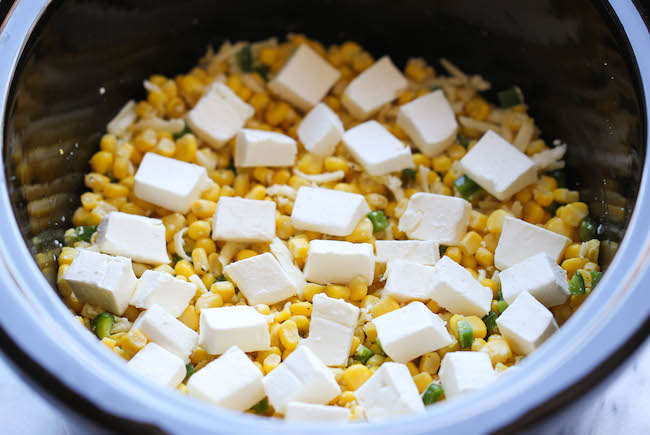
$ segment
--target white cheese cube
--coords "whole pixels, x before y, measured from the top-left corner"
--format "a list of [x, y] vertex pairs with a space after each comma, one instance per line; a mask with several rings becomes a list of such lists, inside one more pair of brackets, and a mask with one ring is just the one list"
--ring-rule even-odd
[[485, 316], [490, 310], [493, 293], [490, 288], [482, 286], [473, 276], [470, 272], [447, 256], [443, 256], [434, 267], [434, 274], [430, 289], [430, 297], [441, 306], [452, 313], [470, 316], [473, 315], [481, 317]]
[[440, 154], [454, 142], [458, 128], [458, 124], [453, 110], [446, 98], [442, 90], [438, 90], [420, 97], [407, 104], [400, 106], [397, 116], [397, 125], [407, 134], [422, 153], [431, 157]]
[[404, 364], [426, 353], [435, 351], [451, 344], [453, 340], [446, 328], [445, 323], [438, 315], [433, 313], [421, 302], [413, 302], [406, 306], [382, 315], [372, 320], [377, 332], [377, 336], [385, 353], [393, 360]]
[[359, 308], [342, 300], [331, 298], [323, 294], [318, 294], [313, 297], [313, 306], [308, 338], [302, 344], [309, 347], [327, 366], [342, 366], [346, 364], [349, 356], [352, 340], [359, 316]]
[[306, 115], [298, 126], [297, 133], [300, 141], [308, 151], [321, 156], [328, 156], [334, 153], [336, 146], [340, 141], [344, 132], [344, 128], [342, 123], [337, 114], [324, 103], [319, 103]]
[[245, 352], [252, 352], [270, 349], [270, 339], [269, 326], [265, 316], [252, 307], [242, 305], [217, 308], [202, 309], [200, 315], [200, 328], [199, 345], [212, 355], [219, 355], [235, 345]]
[[514, 351], [519, 354], [527, 355], [536, 349], [549, 337], [558, 330], [558, 326], [551, 312], [534, 297], [527, 292], [523, 292], [517, 296], [513, 303], [509, 305], [503, 313], [497, 318], [496, 322], [500, 332]]
[[527, 292], [548, 308], [562, 304], [568, 299], [570, 295], [566, 271], [559, 266], [556, 261], [545, 253], [540, 253], [500, 272], [499, 276], [503, 298], [508, 304], [512, 304], [521, 292]]
[[207, 189], [213, 182], [208, 178], [206, 169], [201, 166], [162, 156], [152, 152], [147, 152], [142, 160], [134, 177], [134, 193], [136, 197], [160, 207], [176, 212], [186, 214], [194, 202], [200, 198], [201, 192]]
[[271, 305], [289, 298], [296, 295], [297, 291], [296, 286], [274, 256], [269, 252], [232, 263], [225, 267], [223, 270], [226, 275], [231, 278], [244, 295], [250, 305], [264, 304]]
[[297, 142], [292, 138], [280, 133], [261, 130], [249, 129], [241, 129], [237, 135], [235, 144], [234, 161], [235, 166], [240, 167], [252, 167], [263, 166], [272, 167], [293, 166], [297, 152]]
[[431, 240], [443, 245], [451, 246], [457, 245], [461, 238], [465, 235], [471, 212], [471, 204], [461, 198], [429, 193], [418, 192], [410, 197], [407, 208], [400, 218], [398, 226], [399, 230], [405, 232], [410, 239]]
[[352, 243], [343, 241], [327, 240], [312, 240], [309, 244], [308, 257], [304, 268], [305, 280], [321, 284], [346, 284], [359, 275], [369, 284], [374, 281], [374, 258], [372, 245], [367, 243]]
[[151, 341], [159, 345], [180, 358], [187, 363], [189, 360], [189, 356], [198, 342], [198, 334], [180, 321], [173, 317], [158, 305], [153, 305], [147, 310], [141, 313], [135, 321], [133, 325], [132, 329], [138, 329]]
[[215, 149], [221, 147], [234, 136], [255, 113], [255, 109], [242, 100], [226, 85], [216, 81], [186, 116], [187, 123], [196, 135]]
[[570, 243], [570, 239], [564, 236], [518, 219], [506, 216], [503, 223], [502, 232], [494, 256], [494, 262], [497, 269], [502, 270], [506, 269], [531, 257], [543, 252], [549, 255], [555, 262], [559, 261], [566, 247]]
[[264, 395], [263, 377], [262, 373], [246, 354], [234, 345], [221, 356], [208, 364], [189, 378], [187, 385], [189, 395], [209, 402], [220, 407], [241, 411], [246, 411], [263, 399]]
[[135, 288], [137, 280], [133, 271], [131, 259], [123, 257], [116, 257], [85, 250], [79, 250], [64, 277], [75, 295], [80, 301], [100, 307], [114, 314], [119, 315], [123, 314], [127, 307], [132, 294]]
[[403, 240], [377, 240], [375, 243], [376, 257], [376, 261], [380, 263], [386, 263], [392, 260], [399, 260], [428, 265], [433, 265], [440, 259], [439, 247], [438, 243], [433, 241]]
[[393, 362], [385, 362], [379, 368], [364, 384], [355, 391], [355, 396], [360, 404], [366, 411], [367, 419], [371, 422], [402, 415], [406, 415], [425, 412], [424, 406], [416, 385], [406, 365]]
[[297, 402], [289, 402], [287, 406], [287, 411], [285, 417], [285, 421], [325, 422], [345, 422], [349, 421], [351, 413], [349, 409], [343, 407], [337, 406], [320, 405]]
[[301, 44], [279, 72], [268, 84], [269, 89], [302, 110], [308, 110], [320, 101], [339, 78], [340, 72], [321, 57], [306, 44]]
[[331, 370], [306, 346], [299, 346], [278, 366], [264, 377], [264, 390], [268, 398], [269, 402], [278, 413], [286, 414], [288, 403], [293, 401], [317, 404], [326, 404], [340, 394], [341, 390]]
[[535, 163], [527, 156], [496, 133], [490, 130], [484, 134], [476, 144], [460, 161], [461, 167], [468, 176], [488, 192], [501, 201], [507, 200], [513, 195], [536, 181], [537, 176]]
[[384, 56], [350, 82], [343, 93], [342, 103], [347, 110], [355, 117], [359, 119], [366, 119], [381, 108], [385, 104], [390, 102], [397, 98], [400, 93], [407, 88], [408, 82], [399, 70], [393, 64], [391, 60], [388, 56]]
[[442, 360], [439, 372], [440, 382], [447, 398], [453, 398], [462, 394], [479, 390], [493, 382], [496, 378], [489, 355], [485, 352], [457, 351], [446, 353]]
[[159, 385], [175, 388], [183, 381], [187, 373], [185, 363], [178, 357], [156, 344], [152, 342], [143, 347], [128, 363], [129, 367], [134, 370], [143, 377]]
[[161, 220], [137, 215], [119, 212], [111, 212], [103, 216], [97, 229], [97, 235], [96, 244], [102, 253], [127, 257], [137, 262], [156, 265], [170, 263], [171, 261], [167, 253], [166, 236], [166, 229]]
[[173, 317], [178, 318], [188, 306], [191, 300], [196, 293], [197, 287], [195, 284], [177, 279], [168, 273], [150, 270], [146, 270], [138, 281], [135, 290], [131, 299], [130, 304], [138, 308], [150, 309], [153, 305], [158, 305]]
[[407, 302], [416, 300], [423, 301], [430, 300], [429, 287], [433, 278], [434, 271], [434, 267], [400, 260], [392, 260], [387, 263], [386, 271], [387, 277], [386, 284], [381, 294], [389, 296], [400, 302]]
[[303, 292], [306, 282], [302, 270], [294, 263], [293, 256], [284, 242], [276, 236], [269, 246], [271, 252], [276, 258], [291, 280], [296, 285], [298, 297], [303, 299]]
[[370, 175], [377, 176], [400, 171], [404, 169], [414, 167], [410, 148], [406, 146], [377, 121], [371, 120], [358, 125], [346, 131], [343, 136], [343, 143], [355, 160], [361, 164]]
[[294, 228], [302, 230], [314, 231], [335, 236], [346, 236], [352, 233], [358, 223], [371, 211], [363, 195], [329, 189], [303, 186], [299, 188], [293, 208], [291, 217]]
[[276, 205], [274, 201], [254, 200], [235, 197], [220, 197], [217, 203], [217, 208], [213, 217], [212, 236], [213, 240], [223, 240], [237, 242], [262, 242], [274, 240], [276, 227], [275, 222]]

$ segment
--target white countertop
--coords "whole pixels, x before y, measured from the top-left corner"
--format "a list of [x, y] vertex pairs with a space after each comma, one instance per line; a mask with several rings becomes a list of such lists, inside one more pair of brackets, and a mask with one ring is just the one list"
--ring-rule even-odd
[[[623, 373], [595, 400], [559, 417], [561, 432], [568, 434], [610, 435], [616, 433], [633, 435], [650, 433], [650, 339], [636, 353], [623, 369]], [[87, 429], [80, 430], [75, 422], [67, 420], [51, 405], [41, 398], [20, 379], [2, 359], [0, 359], [0, 422], [2, 426], [1, 432], [5, 435], [25, 435], [38, 434], [59, 435], [88, 434]], [[558, 433], [558, 421], [552, 421], [534, 429], [530, 433], [549, 435]]]

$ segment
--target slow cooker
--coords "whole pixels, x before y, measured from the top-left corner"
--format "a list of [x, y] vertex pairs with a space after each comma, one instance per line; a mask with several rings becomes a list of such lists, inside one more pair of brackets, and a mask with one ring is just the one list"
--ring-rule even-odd
[[[301, 2], [287, 1], [261, 2], [171, 1], [19, 0], [10, 8], [0, 33], [0, 139], [4, 175], [0, 180], [0, 263], [3, 300], [0, 306], [0, 346], [22, 375], [53, 401], [106, 427], [126, 433], [366, 433], [507, 433], [549, 416], [583, 395], [622, 363], [650, 332], [650, 241], [648, 230], [650, 211], [647, 98], [650, 94], [650, 34], [632, 1], [555, 0], [478, 2], [469, 0], [407, 1], [374, 0]], [[483, 74], [497, 90], [516, 84], [522, 89], [547, 141], [558, 139], [568, 143], [567, 184], [578, 189], [598, 221], [607, 270], [599, 286], [578, 311], [544, 346], [486, 390], [433, 406], [424, 414], [371, 425], [355, 424], [334, 428], [325, 424], [293, 424], [225, 411], [149, 384], [133, 376], [121, 359], [105, 348], [75, 320], [54, 289], [51, 255], [69, 222], [83, 187], [82, 177], [106, 123], [128, 98], [143, 97], [142, 80], [155, 71], [171, 75], [189, 69], [210, 45], [229, 40], [256, 40], [297, 31], [327, 43], [357, 40], [376, 56], [389, 54], [398, 65], [411, 56], [425, 56], [431, 62], [446, 56], [466, 71]]]

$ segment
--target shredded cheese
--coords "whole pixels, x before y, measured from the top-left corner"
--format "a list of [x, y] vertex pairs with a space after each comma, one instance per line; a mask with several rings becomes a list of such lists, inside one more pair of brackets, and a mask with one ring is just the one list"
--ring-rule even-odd
[[560, 145], [554, 148], [542, 151], [533, 155], [531, 158], [535, 163], [538, 171], [543, 171], [547, 170], [560, 169], [564, 167], [565, 163], [562, 159], [565, 154], [567, 149], [567, 145]]
[[232, 258], [236, 255], [237, 252], [243, 249], [245, 245], [243, 243], [235, 242], [226, 242], [220, 252], [218, 259], [222, 266], [223, 267], [227, 266], [231, 262]]
[[177, 133], [181, 131], [185, 128], [185, 122], [181, 119], [176, 119], [164, 120], [160, 118], [155, 117], [153, 118], [141, 120], [134, 124], [133, 125], [133, 130], [138, 131], [143, 130], [149, 128], [156, 130], [161, 130], [172, 134]]
[[135, 121], [137, 117], [136, 108], [136, 104], [134, 100], [129, 100], [126, 104], [118, 113], [107, 125], [107, 131], [111, 134], [118, 136], [122, 135]]
[[345, 177], [345, 173], [341, 170], [326, 173], [318, 174], [307, 174], [303, 172], [298, 169], [294, 169], [294, 174], [295, 174], [308, 181], [316, 183], [324, 183], [336, 181], [343, 179]]
[[299, 297], [302, 298], [304, 289], [306, 282], [302, 271], [295, 265], [291, 253], [282, 240], [277, 237], [270, 243], [270, 250], [293, 282], [296, 285]]

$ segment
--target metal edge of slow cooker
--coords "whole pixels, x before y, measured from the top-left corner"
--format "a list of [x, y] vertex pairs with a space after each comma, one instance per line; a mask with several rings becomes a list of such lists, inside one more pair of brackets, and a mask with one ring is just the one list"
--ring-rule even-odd
[[[0, 199], [5, 219], [0, 239], [4, 272], [8, 278], [4, 283], [6, 296], [4, 309], [0, 309], [1, 329], [0, 344], [8, 357], [40, 388], [46, 389], [52, 396], [107, 426], [125, 431], [153, 431], [155, 427], [174, 432], [186, 429], [188, 421], [195, 420], [195, 429], [206, 433], [213, 429], [229, 432], [233, 431], [304, 432], [325, 433], [332, 428], [321, 425], [289, 425], [267, 420], [262, 426], [258, 417], [243, 417], [193, 401], [187, 401], [180, 395], [157, 388], [135, 378], [111, 352], [105, 349], [79, 325], [74, 323], [31, 259], [13, 218], [3, 177], [3, 193]], [[650, 328], [647, 307], [635, 303], [641, 292], [639, 282], [650, 277], [650, 272], [645, 266], [650, 248], [647, 241], [647, 220], [650, 215], [650, 207], [647, 189], [650, 156], [646, 155], [642, 180], [635, 209], [619, 253], [602, 281], [601, 288], [613, 288], [614, 283], [621, 283], [609, 294], [596, 292], [557, 335], [497, 385], [472, 395], [468, 400], [453, 400], [435, 407], [426, 414], [372, 425], [374, 430], [384, 433], [395, 431], [419, 433], [440, 429], [496, 431], [500, 428], [520, 428], [521, 424], [546, 414], [597, 383], [637, 347]], [[7, 62], [0, 67], [0, 97], [5, 109], [12, 79], [26, 41], [49, 2], [45, 0], [27, 2], [23, 0], [16, 3], [10, 12], [0, 34], [0, 51], [8, 50]], [[650, 36], [631, 1], [614, 1], [612, 7], [622, 24], [633, 50], [641, 79], [646, 126], [648, 125], [647, 98], [650, 93]], [[570, 334], [580, 330], [583, 325], [595, 327], [589, 331], [605, 343], [594, 346], [595, 338]], [[338, 432], [358, 432], [367, 430], [368, 426], [337, 427]], [[517, 374], [529, 367], [537, 365], [526, 377]], [[630, 234], [640, 232], [646, 236], [634, 239]], [[522, 395], [535, 387], [536, 395]], [[603, 301], [611, 302], [608, 307], [598, 306]], [[580, 357], [571, 358], [580, 347]], [[0, 122], [4, 131], [4, 110]], [[52, 302], [46, 311], [45, 300]]]

